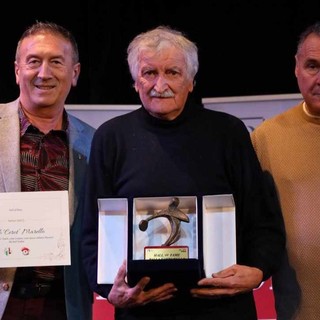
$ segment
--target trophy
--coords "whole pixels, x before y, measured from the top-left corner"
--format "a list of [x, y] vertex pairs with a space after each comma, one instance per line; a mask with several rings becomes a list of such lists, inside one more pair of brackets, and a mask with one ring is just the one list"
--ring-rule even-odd
[[189, 222], [189, 217], [182, 211], [177, 208], [180, 202], [179, 198], [174, 197], [169, 204], [168, 208], [159, 211], [144, 220], [141, 220], [139, 224], [139, 229], [145, 232], [148, 227], [148, 221], [156, 218], [163, 217], [167, 218], [169, 220], [171, 227], [171, 233], [167, 240], [162, 246], [169, 246], [173, 244], [179, 240], [181, 231], [180, 228], [181, 221]]
[[127, 259], [127, 281], [130, 286], [135, 286], [142, 277], [149, 276], [151, 280], [147, 287], [156, 287], [168, 282], [172, 282], [179, 288], [179, 292], [188, 291], [197, 285], [198, 280], [204, 277], [211, 277], [212, 273], [216, 272], [236, 263], [236, 231], [235, 204], [232, 194], [198, 196], [178, 196], [131, 198], [106, 198], [98, 199], [99, 213], [98, 248], [98, 273], [97, 280], [99, 284], [112, 284], [124, 259]]
[[[193, 196], [191, 197], [179, 197], [174, 196], [170, 197], [140, 198], [134, 198], [132, 227], [133, 233], [132, 254], [128, 259], [128, 269], [129, 281], [131, 284], [138, 280], [139, 276], [144, 276], [149, 275], [152, 279], [152, 284], [162, 284], [168, 282], [180, 283], [182, 285], [187, 283], [191, 278], [195, 284], [200, 277], [201, 269], [198, 257], [198, 230], [197, 207], [197, 198]], [[128, 248], [130, 252], [131, 244]], [[191, 272], [194, 276], [189, 276]]]

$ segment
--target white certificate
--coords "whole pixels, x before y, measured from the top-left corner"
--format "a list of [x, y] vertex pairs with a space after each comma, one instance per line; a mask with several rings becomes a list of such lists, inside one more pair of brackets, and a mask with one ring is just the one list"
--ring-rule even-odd
[[0, 267], [42, 266], [63, 265], [71, 265], [70, 250], [69, 206], [68, 201], [68, 191], [42, 191], [40, 192], [18, 192], [0, 193]]

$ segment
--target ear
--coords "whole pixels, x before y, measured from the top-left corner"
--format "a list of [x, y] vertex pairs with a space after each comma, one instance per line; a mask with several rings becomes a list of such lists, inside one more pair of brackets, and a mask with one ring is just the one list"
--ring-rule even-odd
[[74, 88], [77, 84], [81, 69], [81, 65], [80, 63], [76, 63], [73, 67], [73, 72], [72, 85]]
[[299, 67], [298, 66], [299, 64], [297, 55], [295, 55], [295, 75], [297, 78], [298, 72]]
[[139, 92], [139, 88], [137, 82], [135, 82], [133, 86], [136, 92], [138, 93]]
[[14, 67], [16, 82], [17, 85], [19, 85], [19, 66], [16, 60], [14, 63]]
[[191, 81], [190, 82], [188, 86], [188, 91], [191, 93], [193, 90], [196, 82], [193, 80]]

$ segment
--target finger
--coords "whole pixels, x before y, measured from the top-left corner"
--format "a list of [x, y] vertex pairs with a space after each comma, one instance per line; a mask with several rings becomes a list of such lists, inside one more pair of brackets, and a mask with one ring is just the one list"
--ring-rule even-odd
[[142, 292], [150, 281], [150, 277], [142, 277], [144, 278], [140, 279], [138, 283], [132, 288], [135, 291], [133, 292], [138, 292], [138, 293]]
[[236, 270], [233, 265], [232, 267], [230, 267], [215, 273], [212, 273], [212, 277], [215, 278], [224, 278], [229, 277], [235, 275], [236, 271]]
[[168, 300], [174, 297], [174, 294], [169, 294], [161, 297], [157, 297], [156, 299], [154, 299], [155, 302], [159, 302], [163, 301]]
[[202, 298], [214, 298], [224, 296], [232, 296], [241, 292], [243, 292], [241, 290], [233, 288], [213, 288], [209, 289], [207, 288], [205, 289], [195, 289], [191, 290], [191, 293], [193, 297]]
[[174, 295], [174, 294], [177, 290], [173, 284], [168, 283], [160, 287], [154, 289], [148, 290], [150, 291], [145, 292], [144, 299], [144, 303], [164, 301], [165, 300], [171, 299]]
[[126, 276], [126, 262], [124, 261], [120, 267], [115, 278], [114, 283], [114, 284], [118, 284], [124, 282], [124, 280]]
[[153, 293], [156, 298], [161, 298], [167, 296], [172, 296], [177, 290], [177, 288], [173, 285], [175, 284], [169, 284], [169, 283], [155, 289], [154, 293]]
[[227, 280], [223, 278], [204, 278], [204, 279], [199, 280], [197, 284], [200, 286], [216, 287], [230, 287], [229, 280]]

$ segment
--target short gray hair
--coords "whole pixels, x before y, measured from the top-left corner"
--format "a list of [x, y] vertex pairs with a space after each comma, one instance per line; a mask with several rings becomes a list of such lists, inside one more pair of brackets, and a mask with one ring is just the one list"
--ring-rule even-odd
[[127, 50], [127, 59], [131, 75], [134, 81], [137, 79], [139, 66], [139, 56], [140, 52], [146, 49], [151, 49], [157, 51], [168, 45], [173, 46], [182, 51], [186, 61], [188, 77], [193, 80], [198, 71], [199, 66], [198, 57], [198, 49], [195, 43], [191, 41], [181, 32], [166, 26], [158, 26], [156, 28], [140, 34], [135, 37], [130, 43]]
[[297, 52], [298, 54], [303, 44], [306, 39], [310, 34], [314, 34], [320, 37], [320, 21], [318, 21], [313, 24], [307, 27], [300, 35], [298, 41], [297, 48]]

